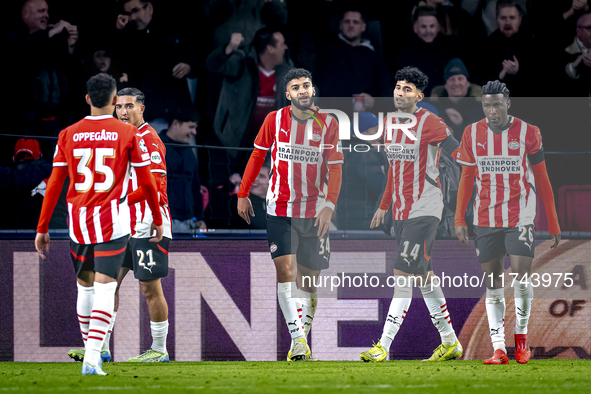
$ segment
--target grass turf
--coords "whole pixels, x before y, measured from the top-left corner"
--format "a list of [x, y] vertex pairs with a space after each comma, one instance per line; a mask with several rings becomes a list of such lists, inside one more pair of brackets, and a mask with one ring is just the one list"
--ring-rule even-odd
[[103, 368], [109, 375], [105, 377], [80, 375], [81, 363], [0, 363], [0, 392], [24, 391], [31, 392], [79, 391], [174, 392], [256, 393], [299, 393], [303, 392], [326, 393], [390, 393], [402, 389], [406, 393], [449, 392], [495, 392], [504, 394], [529, 392], [544, 393], [591, 393], [591, 360], [568, 360], [550, 359], [531, 361], [525, 365], [520, 365], [511, 360], [509, 365], [485, 366], [479, 361], [454, 361], [439, 363], [426, 363], [419, 361], [391, 361], [375, 364], [359, 362], [215, 362], [152, 364], [106, 363]]

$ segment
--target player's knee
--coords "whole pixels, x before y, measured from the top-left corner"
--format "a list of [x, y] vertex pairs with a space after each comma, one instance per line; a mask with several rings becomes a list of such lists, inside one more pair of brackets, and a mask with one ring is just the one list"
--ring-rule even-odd
[[163, 294], [159, 279], [150, 282], [140, 281], [140, 290], [147, 302], [149, 302], [162, 296]]

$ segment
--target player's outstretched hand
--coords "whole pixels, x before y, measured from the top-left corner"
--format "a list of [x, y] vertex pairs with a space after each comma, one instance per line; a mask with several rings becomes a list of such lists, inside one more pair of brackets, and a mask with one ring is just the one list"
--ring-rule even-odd
[[319, 238], [323, 238], [329, 228], [333, 210], [328, 207], [324, 207], [320, 212], [316, 218], [314, 226], [318, 228], [317, 235]]
[[553, 242], [553, 246], [552, 244], [551, 249], [553, 249], [557, 247], [560, 242], [561, 238], [561, 233], [557, 233], [559, 234], [552, 235]]
[[42, 259], [46, 259], [46, 257], [43, 252], [44, 246], [47, 253], [49, 251], [49, 247], [50, 237], [48, 233], [37, 233], [35, 240], [35, 247], [39, 254]]
[[455, 228], [455, 233], [460, 242], [469, 245], [469, 237], [468, 230], [467, 226], [459, 226]]
[[251, 224], [250, 217], [254, 217], [255, 216], [253, 208], [250, 199], [247, 197], [241, 197], [243, 198], [238, 198], [237, 209], [238, 213], [249, 225]]
[[384, 218], [387, 211], [388, 210], [383, 210], [378, 208], [375, 213], [370, 224], [370, 228], [376, 228], [381, 224], [384, 222]]
[[153, 223], [151, 225], [151, 231], [150, 233], [154, 236], [148, 241], [157, 243], [161, 241], [163, 236], [163, 227], [162, 225], [158, 226]]

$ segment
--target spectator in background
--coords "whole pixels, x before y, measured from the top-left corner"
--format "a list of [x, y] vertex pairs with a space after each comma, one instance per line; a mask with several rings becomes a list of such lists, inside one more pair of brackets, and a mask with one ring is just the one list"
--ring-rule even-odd
[[[315, 69], [317, 53], [317, 48], [322, 47], [328, 37], [338, 34], [340, 21], [342, 17], [342, 0], [286, 0], [287, 7], [289, 11], [289, 17], [285, 28], [286, 39], [289, 44], [293, 60], [297, 67], [305, 68], [315, 75]], [[306, 20], [306, 28], [302, 28], [301, 21]]]
[[269, 27], [278, 28], [287, 23], [288, 17], [288, 12], [286, 2], [282, 0], [261, 0], [247, 1], [231, 0], [208, 0], [203, 6], [203, 13], [204, 19], [210, 26], [213, 31], [213, 44], [217, 47], [221, 46], [229, 41], [233, 33], [240, 31], [243, 36], [245, 46], [250, 46], [257, 31], [264, 27]]
[[[238, 32], [233, 33], [228, 44], [215, 49], [207, 58], [206, 67], [210, 72], [223, 76], [223, 81], [213, 125], [214, 134], [210, 142], [227, 147], [242, 147], [251, 146], [265, 118], [269, 112], [288, 105], [288, 101], [284, 93], [283, 77], [293, 66], [283, 34], [278, 29], [265, 27], [257, 31], [251, 45], [244, 46], [244, 36]], [[213, 215], [222, 221], [209, 223], [217, 227], [238, 226], [244, 227], [244, 223], [235, 212], [236, 203], [230, 203], [230, 198], [236, 198], [234, 190], [240, 183], [243, 163], [248, 161], [248, 152], [235, 150], [227, 151], [209, 151], [210, 162], [215, 163], [215, 168], [211, 168], [211, 187], [212, 199], [211, 204]], [[236, 222], [228, 222], [228, 217], [234, 217]]]
[[115, 39], [117, 52], [115, 56], [126, 64], [129, 83], [144, 92], [146, 96], [151, 98], [152, 105], [147, 108], [145, 115], [146, 120], [158, 131], [165, 127], [169, 114], [174, 108], [188, 104], [192, 104], [187, 78], [193, 78], [197, 69], [196, 56], [194, 49], [187, 39], [179, 33], [173, 23], [158, 17], [157, 9], [151, 1], [137, 0], [122, 0], [121, 5], [122, 9], [116, 20]]
[[463, 8], [456, 6], [449, 0], [419, 0], [417, 6], [429, 6], [435, 8], [437, 13], [437, 17], [440, 27], [441, 34], [448, 36], [450, 35], [463, 37], [469, 35], [469, 29], [470, 15]]
[[540, 65], [538, 61], [546, 55], [540, 56], [543, 52], [537, 41], [531, 34], [521, 31], [522, 18], [525, 13], [518, 0], [500, 0], [497, 4], [497, 20], [499, 28], [483, 42], [478, 62], [478, 69], [483, 71], [480, 81], [499, 80], [511, 86], [512, 95], [525, 97], [539, 94], [539, 77]]
[[[497, 4], [500, 0], [461, 0], [461, 7], [467, 11], [472, 18], [471, 29], [470, 28], [472, 34], [476, 34], [479, 38], [489, 36], [498, 28], [497, 19]], [[529, 0], [516, 0], [525, 14], [526, 11], [526, 5]], [[549, 5], [546, 2], [545, 6]]]
[[471, 83], [468, 71], [463, 61], [459, 58], [454, 58], [447, 65], [444, 71], [444, 75], [445, 85], [440, 85], [433, 88], [431, 92], [431, 103], [437, 107], [441, 117], [447, 125], [451, 128], [456, 139], [460, 140], [466, 126], [481, 119], [482, 108], [480, 103], [482, 94], [482, 90], [481, 86]]
[[565, 54], [564, 69], [568, 80], [567, 85], [569, 93], [567, 94], [577, 97], [591, 95], [591, 13], [581, 15], [577, 21], [576, 34], [573, 43], [564, 49]]
[[13, 156], [14, 168], [3, 168], [2, 172], [1, 193], [4, 206], [10, 207], [3, 213], [2, 228], [11, 229], [35, 229], [38, 220], [45, 190], [45, 181], [51, 176], [52, 164], [43, 159], [38, 140], [21, 138], [16, 143]]
[[240, 32], [233, 33], [229, 43], [214, 50], [207, 58], [206, 66], [210, 72], [223, 75], [224, 79], [214, 122], [214, 132], [223, 146], [230, 147], [251, 146], [267, 114], [272, 111], [288, 104], [284, 93], [285, 87], [281, 86], [283, 77], [288, 70], [294, 67], [288, 55], [284, 37], [280, 31], [270, 28], [263, 28], [257, 32], [251, 46], [243, 47], [244, 37]]
[[[201, 27], [203, 31], [200, 37], [199, 48], [200, 56], [203, 55], [203, 65], [207, 56], [217, 48], [227, 45], [231, 41], [232, 33], [241, 32], [243, 39], [241, 46], [247, 48], [251, 45], [256, 32], [264, 27], [272, 27], [280, 31], [287, 22], [288, 11], [287, 3], [283, 0], [208, 0], [201, 6], [203, 22]], [[207, 99], [202, 104], [207, 124], [210, 129], [213, 124], [224, 77], [218, 73], [207, 75], [206, 81], [201, 86]]]
[[370, 41], [362, 38], [362, 34], [366, 31], [366, 21], [360, 10], [350, 7], [343, 12], [339, 27], [340, 33], [328, 41], [326, 45], [318, 48], [315, 68], [319, 94], [324, 97], [351, 97], [356, 96], [363, 97], [365, 109], [372, 109], [374, 102], [374, 97], [387, 97], [391, 95], [393, 87], [390, 74], [382, 56], [378, 54]]
[[[9, 75], [7, 91], [11, 91], [11, 102], [16, 104], [10, 110], [11, 116], [6, 119], [9, 123], [6, 127], [14, 132], [26, 135], [53, 136], [57, 137], [61, 129], [69, 125], [71, 118], [69, 103], [69, 84], [68, 75], [72, 74], [79, 63], [75, 54], [76, 44], [78, 40], [78, 27], [60, 19], [55, 23], [50, 23], [49, 8], [45, 0], [26, 0], [20, 2], [15, 11], [19, 17], [14, 25], [9, 26], [5, 35], [5, 73]], [[41, 150], [48, 158], [53, 151], [53, 143], [42, 141]]]
[[568, 20], [568, 19], [581, 13], [581, 12], [585, 12], [589, 11], [590, 5], [589, 7], [588, 0], [572, 0], [572, 3], [569, 9], [565, 11], [562, 15], [563, 20]]
[[105, 73], [114, 77], [117, 82], [119, 90], [127, 86], [128, 76], [124, 69], [124, 64], [117, 56], [116, 43], [108, 41], [102, 37], [98, 37], [87, 42], [84, 61], [85, 63], [85, 75], [86, 79], [99, 73]]
[[[558, 52], [563, 50], [563, 48], [572, 42], [572, 34], [575, 30], [577, 21], [581, 15], [589, 11], [589, 0], [555, 0], [551, 2], [532, 2], [528, 15], [531, 19], [535, 36], [537, 37], [548, 46], [556, 47]], [[547, 26], [552, 26], [551, 30]]]
[[183, 144], [187, 147], [167, 145], [166, 155], [168, 196], [172, 221], [172, 228], [174, 232], [207, 228], [204, 219], [198, 161], [196, 153], [189, 145], [192, 136], [195, 136], [200, 118], [199, 113], [191, 106], [187, 104], [176, 108], [171, 112], [167, 129], [163, 130], [159, 135], [164, 144]]
[[430, 83], [424, 94], [428, 97], [431, 91], [431, 86], [440, 85], [444, 83], [443, 76], [443, 71], [448, 62], [453, 58], [458, 56], [458, 41], [456, 37], [443, 35], [437, 17], [437, 12], [434, 7], [426, 6], [420, 6], [415, 9], [413, 16], [413, 36], [407, 44], [400, 49], [395, 61], [396, 69], [401, 69], [407, 66], [413, 66], [418, 68], [428, 76]]
[[[385, 184], [388, 163], [383, 152], [374, 148], [368, 151], [350, 151], [344, 148], [345, 155], [341, 193], [336, 213], [337, 225], [338, 230], [369, 230], [372, 216]], [[363, 112], [358, 114], [358, 122], [359, 132], [365, 135], [375, 135], [378, 130], [378, 118], [370, 112]], [[353, 132], [349, 143], [353, 146], [357, 144], [370, 144], [370, 141], [364, 141], [355, 137]], [[352, 121], [351, 131], [355, 125]]]

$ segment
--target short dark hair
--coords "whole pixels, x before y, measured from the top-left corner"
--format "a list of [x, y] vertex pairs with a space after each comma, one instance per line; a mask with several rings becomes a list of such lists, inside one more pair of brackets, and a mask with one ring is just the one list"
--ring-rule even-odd
[[433, 16], [437, 18], [438, 16], [437, 9], [434, 7], [426, 5], [418, 5], [413, 8], [412, 13], [412, 21], [413, 23], [417, 21], [419, 17], [424, 16]]
[[88, 79], [86, 86], [87, 94], [89, 95], [92, 106], [99, 108], [109, 105], [112, 94], [117, 88], [116, 80], [110, 75], [105, 73], [100, 73]]
[[494, 80], [496, 81], [490, 81], [485, 84], [482, 88], [482, 95], [486, 95], [503, 94], [504, 97], [508, 97], [510, 96], [510, 92], [505, 83], [500, 82], [499, 80]]
[[277, 41], [274, 36], [275, 32], [280, 32], [277, 28], [263, 27], [256, 32], [253, 41], [253, 45], [255, 49], [257, 55], [264, 53], [268, 45], [275, 47], [277, 43]]
[[136, 88], [130, 87], [125, 88], [121, 89], [117, 92], [117, 96], [132, 96], [136, 98], [136, 102], [140, 104], [145, 104], [145, 96], [142, 91]]
[[284, 83], [286, 90], [290, 81], [295, 80], [293, 79], [308, 78], [312, 83], [312, 76], [311, 72], [306, 69], [302, 68], [291, 68], [286, 74], [283, 79], [283, 83]]
[[518, 11], [519, 15], [523, 17], [526, 13], [519, 1], [520, 0], [499, 0], [496, 5], [496, 15], [497, 17], [501, 8], [515, 7]]
[[340, 20], [341, 21], [343, 20], [344, 16], [347, 12], [355, 12], [359, 13], [363, 22], [366, 23], [366, 19], [363, 12], [360, 8], [353, 5], [349, 5], [344, 7], [343, 7]]
[[201, 117], [197, 109], [191, 105], [187, 104], [183, 104], [172, 109], [169, 114], [168, 124], [169, 128], [175, 120], [181, 123], [190, 122], [195, 122], [199, 124]]
[[416, 86], [416, 88], [422, 92], [427, 88], [429, 80], [428, 76], [416, 67], [408, 66], [401, 69], [396, 72], [395, 77], [396, 82], [403, 80], [407, 82], [412, 83]]

